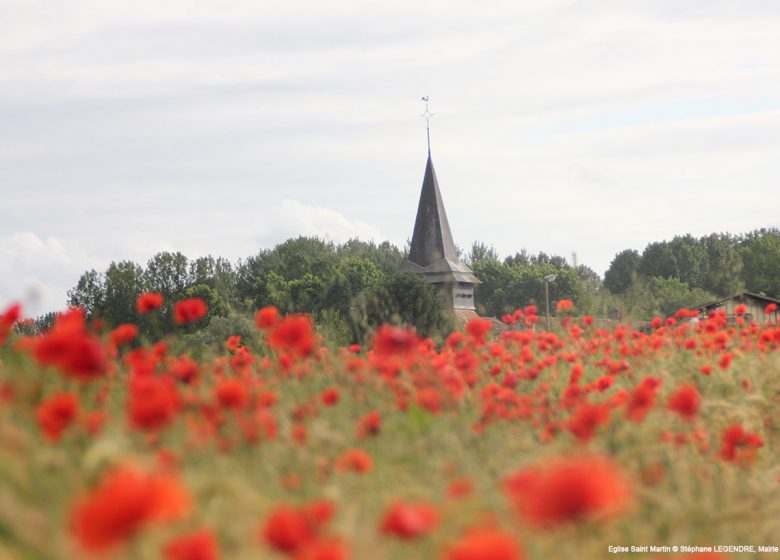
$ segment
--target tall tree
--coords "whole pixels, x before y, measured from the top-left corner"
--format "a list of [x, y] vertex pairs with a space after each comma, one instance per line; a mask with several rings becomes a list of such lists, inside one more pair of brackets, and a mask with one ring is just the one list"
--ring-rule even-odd
[[611, 263], [609, 268], [606, 272], [604, 278], [604, 286], [614, 294], [624, 294], [633, 283], [638, 271], [642, 258], [636, 250], [628, 249], [617, 254]]
[[744, 266], [743, 271], [743, 277], [747, 290], [754, 292], [762, 293], [775, 297], [780, 295], [780, 235], [772, 231], [752, 236], [746, 242], [742, 252]]
[[69, 307], [83, 307], [88, 317], [92, 317], [103, 308], [106, 291], [103, 275], [92, 269], [81, 275], [76, 286], [67, 292]]
[[118, 263], [112, 262], [107, 269], [104, 276], [105, 280], [105, 296], [98, 315], [113, 325], [129, 322], [135, 322], [137, 315], [135, 304], [138, 296], [147, 289], [143, 270], [136, 263], [129, 261], [122, 261]]

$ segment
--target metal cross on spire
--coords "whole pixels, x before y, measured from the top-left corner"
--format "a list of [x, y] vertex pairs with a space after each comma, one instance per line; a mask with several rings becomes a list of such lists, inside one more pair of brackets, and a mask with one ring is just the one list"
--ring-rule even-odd
[[434, 113], [430, 112], [428, 106], [429, 98], [428, 96], [424, 96], [420, 99], [425, 102], [425, 112], [421, 116], [426, 119], [426, 128], [427, 134], [428, 152], [430, 157], [430, 120]]

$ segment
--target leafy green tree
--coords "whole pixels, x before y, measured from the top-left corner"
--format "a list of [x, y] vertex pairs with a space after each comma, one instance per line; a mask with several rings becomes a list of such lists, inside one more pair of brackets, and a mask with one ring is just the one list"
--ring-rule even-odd
[[703, 287], [710, 267], [708, 253], [705, 245], [701, 242], [689, 234], [682, 236], [676, 236], [669, 244], [672, 253], [677, 266], [677, 277], [691, 288]]
[[604, 278], [604, 286], [614, 294], [622, 294], [626, 292], [632, 284], [638, 272], [642, 258], [636, 250], [629, 249], [618, 253], [612, 261], [609, 268], [606, 272]]
[[350, 311], [349, 321], [355, 340], [364, 341], [377, 328], [384, 323], [413, 326], [422, 336], [441, 337], [451, 330], [452, 320], [445, 314], [442, 302], [435, 290], [421, 275], [405, 273], [397, 273], [386, 278], [376, 290], [365, 290], [357, 297]]
[[337, 254], [340, 260], [346, 259], [350, 257], [356, 257], [365, 259], [373, 263], [385, 276], [394, 274], [398, 271], [407, 257], [402, 251], [387, 241], [381, 243], [377, 245], [373, 242], [362, 242], [353, 238], [337, 248]]
[[771, 296], [780, 296], [780, 234], [771, 231], [751, 236], [746, 242], [742, 251], [742, 257], [744, 265], [743, 274], [745, 285], [748, 291], [765, 294]]
[[179, 252], [161, 252], [154, 255], [148, 262], [144, 274], [144, 279], [148, 290], [162, 293], [168, 299], [176, 299], [191, 284], [188, 269], [188, 258]]
[[88, 318], [103, 309], [106, 293], [106, 289], [103, 276], [93, 269], [81, 274], [76, 286], [67, 292], [69, 307], [83, 307]]
[[197, 284], [184, 290], [182, 294], [182, 299], [191, 298], [199, 298], [205, 301], [208, 307], [208, 312], [204, 321], [207, 322], [214, 317], [226, 317], [229, 313], [229, 308], [227, 304], [218, 292], [213, 288], [204, 284]]
[[493, 246], [489, 246], [484, 243], [478, 241], [474, 241], [470, 251], [465, 260], [466, 264], [473, 267], [476, 263], [488, 260], [498, 261], [498, 255], [496, 250]]
[[236, 275], [230, 262], [226, 259], [221, 257], [215, 258], [210, 255], [205, 257], [201, 257], [190, 262], [189, 269], [189, 280], [192, 285], [203, 284], [215, 289], [228, 305], [238, 303], [236, 300]]
[[679, 274], [678, 263], [670, 245], [665, 242], [656, 242], [648, 245], [643, 252], [640, 263], [638, 268], [638, 272], [648, 279], [653, 277], [672, 278], [679, 278]]
[[112, 262], [107, 269], [104, 275], [105, 296], [100, 306], [96, 308], [96, 315], [104, 319], [112, 326], [128, 322], [135, 322], [137, 317], [135, 306], [138, 296], [147, 290], [143, 268], [130, 261], [122, 261], [118, 263]]
[[709, 266], [702, 288], [721, 297], [727, 297], [736, 294], [743, 290], [742, 279], [742, 272], [743, 266], [742, 257], [737, 246], [736, 240], [727, 234], [712, 234], [701, 239], [707, 253]]

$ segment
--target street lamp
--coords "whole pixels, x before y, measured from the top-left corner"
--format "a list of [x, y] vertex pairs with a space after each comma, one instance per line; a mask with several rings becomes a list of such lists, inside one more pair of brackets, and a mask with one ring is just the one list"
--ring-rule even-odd
[[545, 285], [546, 311], [546, 329], [549, 333], [550, 327], [550, 313], [549, 290], [549, 283], [555, 281], [557, 277], [555, 274], [550, 274], [542, 278], [544, 279]]

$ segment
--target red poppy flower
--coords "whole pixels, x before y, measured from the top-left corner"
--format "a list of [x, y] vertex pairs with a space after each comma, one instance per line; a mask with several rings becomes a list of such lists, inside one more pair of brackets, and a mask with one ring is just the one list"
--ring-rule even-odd
[[278, 319], [278, 309], [272, 305], [261, 309], [256, 312], [255, 319], [256, 324], [260, 329], [265, 330], [273, 327], [276, 323]]
[[371, 411], [359, 419], [357, 422], [356, 438], [361, 439], [370, 436], [376, 435], [380, 432], [381, 426], [381, 418], [378, 412], [374, 411]]
[[292, 557], [292, 560], [348, 560], [349, 556], [347, 548], [343, 541], [336, 537], [319, 537], [307, 544]]
[[668, 409], [679, 414], [687, 420], [693, 420], [697, 414], [701, 403], [701, 398], [697, 389], [695, 386], [688, 384], [682, 386], [673, 393], [670, 397], [667, 404]]
[[308, 315], [300, 314], [294, 314], [284, 318], [276, 324], [268, 337], [268, 343], [271, 348], [279, 351], [283, 351], [291, 353], [300, 357], [308, 357], [313, 351], [315, 342], [312, 322]]
[[557, 459], [547, 464], [533, 466], [520, 470], [505, 480], [504, 489], [524, 519], [540, 527], [549, 528], [585, 518], [600, 520], [623, 511], [628, 504], [631, 494], [630, 486], [621, 469], [608, 458], [594, 456]]
[[115, 328], [110, 334], [111, 341], [114, 347], [118, 348], [131, 342], [138, 336], [138, 327], [133, 324], [122, 324]]
[[69, 393], [58, 393], [41, 402], [36, 411], [36, 417], [38, 424], [46, 439], [53, 442], [58, 441], [62, 434], [77, 418], [79, 411], [79, 404], [76, 396]]
[[565, 313], [570, 311], [573, 309], [574, 305], [573, 301], [568, 299], [564, 299], [558, 301], [556, 305], [556, 313]]
[[206, 303], [203, 299], [195, 297], [182, 300], [178, 302], [174, 305], [174, 318], [177, 324], [182, 325], [197, 321], [206, 316], [208, 311], [208, 307]]
[[438, 511], [431, 504], [423, 502], [411, 503], [395, 502], [385, 512], [380, 528], [384, 534], [396, 536], [403, 539], [413, 539], [427, 534], [433, 531], [438, 524], [439, 516]]
[[217, 400], [221, 407], [239, 410], [245, 408], [249, 403], [250, 399], [248, 390], [245, 384], [241, 381], [237, 379], [224, 379], [215, 385], [214, 393]]
[[419, 340], [418, 336], [413, 330], [391, 326], [386, 324], [381, 326], [374, 336], [372, 346], [377, 355], [384, 357], [394, 355], [409, 355], [416, 351]]
[[468, 321], [465, 328], [470, 337], [476, 342], [480, 344], [484, 342], [487, 335], [492, 329], [492, 320], [476, 317]]
[[335, 465], [336, 470], [340, 472], [351, 471], [358, 473], [365, 473], [370, 471], [373, 467], [373, 460], [371, 456], [363, 450], [357, 449], [349, 449], [336, 460]]
[[130, 539], [145, 525], [151, 522], [163, 522], [181, 517], [190, 507], [191, 502], [188, 493], [175, 476], [144, 472], [128, 466], [120, 466], [104, 476], [96, 488], [75, 504], [70, 515], [72, 535], [83, 548], [91, 552], [104, 552]]
[[568, 429], [575, 436], [577, 440], [584, 443], [588, 441], [594, 437], [596, 429], [609, 421], [610, 413], [610, 407], [605, 404], [592, 404], [585, 402], [579, 406], [574, 416], [570, 419]]
[[84, 381], [91, 380], [104, 374], [106, 370], [105, 354], [98, 339], [93, 335], [87, 332], [85, 323], [84, 312], [82, 308], [73, 308], [57, 316], [52, 329], [36, 340], [33, 345], [33, 354], [36, 360], [42, 365], [55, 365], [65, 374]]
[[21, 317], [21, 304], [15, 303], [9, 306], [0, 316], [0, 345], [4, 344], [13, 326]]
[[139, 296], [136, 301], [136, 310], [141, 314], [147, 314], [161, 307], [164, 301], [162, 293], [150, 292], [148, 293], [144, 293]]
[[228, 350], [235, 352], [240, 347], [241, 341], [241, 336], [235, 335], [234, 336], [230, 336], [227, 340], [225, 345]]
[[338, 389], [334, 387], [329, 388], [322, 392], [321, 397], [322, 403], [326, 406], [332, 406], [339, 402], [340, 394]]
[[289, 553], [298, 550], [313, 539], [315, 535], [313, 527], [306, 513], [285, 505], [279, 505], [270, 514], [263, 525], [262, 534], [266, 542], [273, 548], [281, 552]]
[[646, 377], [631, 393], [627, 403], [626, 416], [636, 422], [641, 422], [654, 406], [657, 392], [657, 388], [661, 381], [651, 377]]
[[163, 554], [166, 560], [219, 560], [220, 554], [217, 539], [213, 532], [208, 529], [201, 529], [173, 539], [166, 544], [163, 549]]
[[739, 463], [745, 465], [749, 465], [755, 460], [757, 449], [763, 446], [764, 442], [757, 434], [748, 432], [738, 425], [733, 425], [723, 431], [722, 436], [722, 446], [720, 452], [720, 458], [726, 461]]
[[484, 528], [476, 528], [471, 530], [447, 548], [444, 558], [448, 560], [524, 560], [525, 556], [521, 546], [513, 536], [498, 529]]
[[157, 430], [163, 428], [172, 421], [179, 409], [180, 403], [180, 398], [170, 378], [160, 378], [152, 376], [135, 376], [128, 382], [130, 396], [128, 406], [128, 413], [131, 424], [134, 428], [145, 430]]

